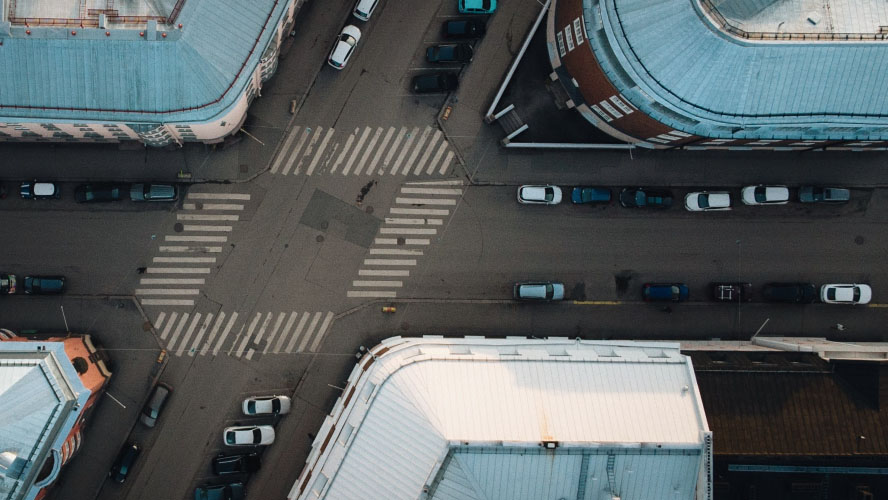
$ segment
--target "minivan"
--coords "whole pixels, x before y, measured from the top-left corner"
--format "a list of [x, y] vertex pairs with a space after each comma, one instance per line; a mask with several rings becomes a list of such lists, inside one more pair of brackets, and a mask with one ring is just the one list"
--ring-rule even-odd
[[379, 0], [358, 0], [358, 1], [353, 11], [353, 15], [360, 20], [365, 21], [369, 20], [373, 12], [377, 6]]

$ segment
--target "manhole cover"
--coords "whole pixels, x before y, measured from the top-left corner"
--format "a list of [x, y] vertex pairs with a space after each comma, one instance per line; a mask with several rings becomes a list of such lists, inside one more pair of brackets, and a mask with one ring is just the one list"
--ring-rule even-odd
[[184, 227], [182, 223], [175, 223], [174, 226], [174, 231], [178, 233], [183, 231]]
[[860, 236], [856, 236], [854, 241], [857, 245], [861, 245], [864, 244], [865, 240], [864, 237]]
[[403, 237], [398, 237], [397, 240], [397, 245], [405, 245], [406, 241], [407, 240]]
[[371, 214], [374, 212], [374, 208], [372, 206], [368, 206], [364, 209], [367, 214]]
[[325, 239], [323, 235], [319, 235], [317, 236], [316, 237], [316, 241], [320, 243], [324, 241]]

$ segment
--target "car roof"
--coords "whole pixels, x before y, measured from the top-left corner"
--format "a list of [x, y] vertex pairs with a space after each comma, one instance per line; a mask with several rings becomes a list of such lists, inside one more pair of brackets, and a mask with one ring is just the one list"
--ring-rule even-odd
[[783, 186], [765, 186], [765, 192], [766, 196], [769, 200], [787, 198], [789, 193], [787, 188]]
[[55, 186], [53, 183], [43, 182], [38, 182], [33, 184], [33, 191], [35, 195], [42, 195], [40, 196], [50, 195], [54, 194], [55, 190]]
[[730, 206], [730, 197], [728, 193], [708, 193], [708, 199], [710, 206], [715, 207], [725, 207]]
[[522, 197], [526, 199], [540, 200], [543, 201], [547, 198], [545, 193], [546, 187], [544, 186], [522, 186]]

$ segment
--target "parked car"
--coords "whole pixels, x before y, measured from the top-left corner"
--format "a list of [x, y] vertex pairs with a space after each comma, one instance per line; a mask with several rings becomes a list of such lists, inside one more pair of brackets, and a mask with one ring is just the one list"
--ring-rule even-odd
[[290, 412], [291, 405], [291, 401], [289, 397], [285, 396], [263, 396], [251, 397], [244, 400], [242, 404], [242, 410], [245, 415], [257, 415], [272, 414], [285, 415]]
[[609, 203], [611, 200], [611, 192], [609, 188], [586, 187], [574, 187], [571, 193], [571, 201], [575, 204], [600, 203]]
[[75, 189], [75, 200], [78, 202], [107, 202], [120, 200], [123, 192], [124, 186], [113, 184], [88, 184], [79, 186]]
[[722, 211], [731, 210], [731, 205], [730, 194], [727, 192], [693, 192], [686, 195], [685, 200], [685, 208], [689, 211]]
[[802, 303], [813, 303], [816, 297], [816, 289], [814, 285], [809, 283], [770, 283], [763, 286], [762, 295], [765, 300], [771, 302]]
[[328, 64], [335, 69], [340, 70], [344, 68], [348, 62], [358, 43], [361, 37], [361, 32], [355, 25], [348, 25], [343, 28], [334, 45], [328, 58]]
[[227, 475], [243, 473], [252, 473], [258, 471], [261, 467], [261, 461], [260, 456], [256, 453], [251, 453], [247, 454], [229, 455], [220, 454], [212, 460], [212, 470], [215, 475]]
[[467, 63], [472, 61], [473, 57], [473, 49], [471, 45], [466, 43], [458, 44], [446, 44], [430, 46], [426, 52], [426, 61], [433, 63]]
[[15, 294], [17, 290], [17, 284], [16, 275], [12, 274], [6, 274], [0, 273], [0, 294]]
[[447, 92], [458, 88], [458, 75], [454, 72], [436, 72], [415, 76], [412, 81], [412, 88], [413, 92], [418, 93]]
[[496, 8], [496, 0], [458, 0], [458, 9], [460, 13], [467, 14], [491, 14], [495, 12]]
[[132, 201], [176, 201], [178, 197], [176, 186], [168, 184], [149, 184], [137, 183], [130, 186], [130, 197]]
[[379, 0], [358, 0], [356, 5], [353, 11], [353, 16], [358, 19], [362, 21], [368, 21], [378, 4]]
[[556, 205], [562, 201], [562, 191], [558, 186], [550, 185], [523, 185], [518, 188], [517, 195], [518, 202], [524, 204], [533, 204]]
[[140, 417], [140, 421], [145, 425], [150, 428], [155, 426], [161, 412], [172, 392], [172, 388], [168, 385], [164, 383], [158, 383], [154, 388], [148, 400], [142, 410]]
[[458, 19], [444, 22], [442, 32], [444, 38], [453, 39], [468, 39], [481, 38], [486, 32], [486, 27], [484, 21], [477, 19]]
[[20, 194], [22, 199], [56, 199], [60, 198], [60, 189], [57, 184], [50, 182], [39, 182], [36, 180], [21, 183], [20, 188]]
[[687, 285], [679, 283], [646, 283], [643, 287], [643, 300], [648, 301], [666, 301], [679, 302], [688, 300], [689, 292]]
[[843, 188], [826, 187], [804, 186], [799, 189], [799, 201], [805, 203], [813, 203], [817, 202], [824, 203], [842, 203], [850, 201], [850, 190]]
[[789, 189], [785, 186], [771, 186], [760, 185], [756, 186], [746, 186], [741, 191], [741, 199], [744, 204], [751, 205], [762, 205], [785, 204], [789, 202]]
[[251, 425], [249, 426], [235, 426], [225, 428], [223, 434], [223, 443], [229, 446], [251, 446], [268, 445], [274, 442], [275, 436], [275, 431], [270, 425]]
[[621, 205], [628, 208], [668, 208], [672, 206], [673, 200], [671, 192], [667, 190], [653, 190], [641, 188], [626, 188], [621, 191], [619, 200]]
[[141, 451], [141, 446], [137, 443], [132, 442], [125, 444], [120, 451], [109, 472], [109, 476], [114, 481], [118, 483], [124, 483], [131, 471], [133, 466]]
[[713, 298], [718, 301], [733, 302], [746, 302], [751, 301], [752, 286], [750, 283], [732, 282], [717, 282], [710, 284]]
[[547, 301], [556, 300], [562, 300], [564, 297], [564, 286], [562, 283], [550, 282], [524, 282], [515, 284], [513, 290], [513, 298], [520, 300], [543, 300]]
[[872, 295], [872, 291], [870, 286], [866, 284], [824, 284], [820, 290], [820, 298], [822, 302], [832, 304], [866, 304], [870, 302]]
[[26, 276], [22, 283], [23, 290], [25, 294], [43, 295], [54, 294], [59, 294], [63, 292], [65, 287], [65, 276]]
[[246, 498], [246, 491], [243, 482], [234, 482], [229, 484], [219, 485], [208, 485], [195, 488], [194, 497], [195, 500], [242, 500]]

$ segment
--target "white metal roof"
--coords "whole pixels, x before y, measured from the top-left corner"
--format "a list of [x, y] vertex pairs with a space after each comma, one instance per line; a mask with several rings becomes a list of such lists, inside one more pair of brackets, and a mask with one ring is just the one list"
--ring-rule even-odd
[[678, 344], [586, 341], [564, 339], [394, 338], [382, 342], [355, 367], [343, 395], [319, 432], [304, 471], [290, 493], [289, 499], [428, 498], [432, 499], [599, 498], [606, 493], [619, 494], [624, 500], [657, 498], [652, 492], [670, 490], [670, 498], [691, 498], [710, 487], [704, 473], [709, 459], [709, 432], [689, 358], [679, 354]]

